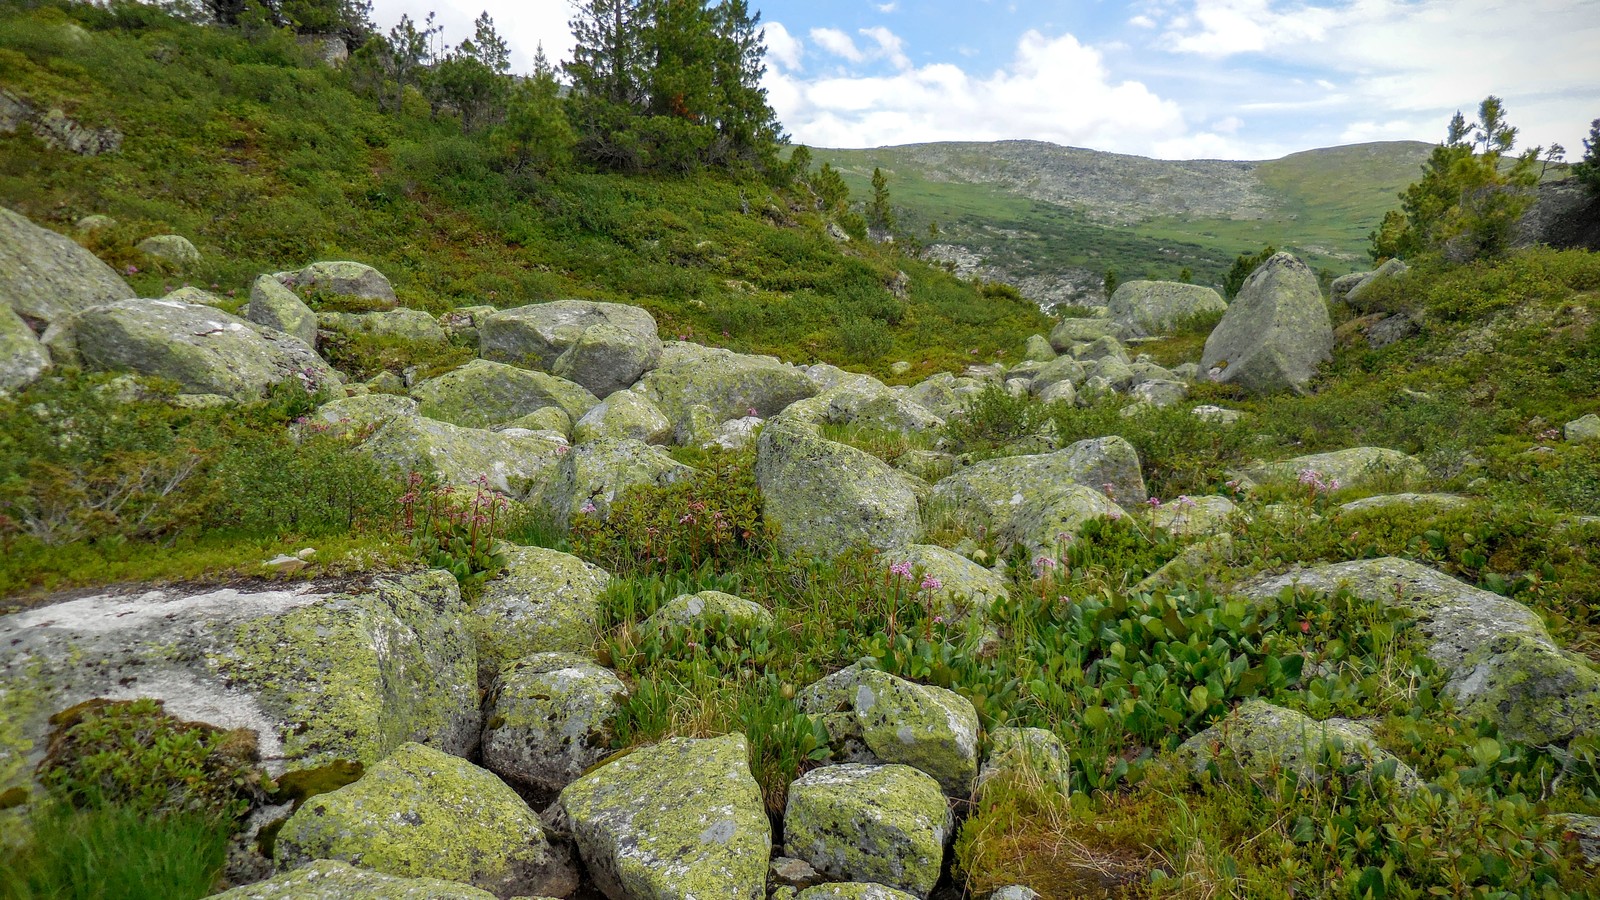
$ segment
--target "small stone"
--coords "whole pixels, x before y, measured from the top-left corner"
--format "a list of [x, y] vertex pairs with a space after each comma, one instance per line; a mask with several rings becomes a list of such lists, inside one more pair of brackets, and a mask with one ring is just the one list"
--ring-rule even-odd
[[943, 792], [933, 778], [908, 766], [847, 764], [811, 770], [790, 786], [784, 819], [784, 854], [808, 862], [819, 871], [833, 878], [876, 883], [904, 891], [916, 897], [926, 898], [940, 878], [946, 842], [952, 833], [952, 817]]

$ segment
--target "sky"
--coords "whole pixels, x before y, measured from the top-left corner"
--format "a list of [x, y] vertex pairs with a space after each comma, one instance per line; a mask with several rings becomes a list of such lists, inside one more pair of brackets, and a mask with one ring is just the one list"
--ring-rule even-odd
[[[766, 31], [769, 99], [793, 141], [817, 147], [858, 148], [923, 142], [1025, 139], [1167, 159], [1266, 159], [1320, 147], [1384, 140], [1440, 141], [1455, 110], [1471, 115], [1485, 95], [1500, 95], [1519, 134], [1518, 148], [1562, 143], [1570, 161], [1581, 157], [1590, 122], [1600, 116], [1600, 0], [1083, 0], [1076, 2], [1029, 0], [751, 0]], [[405, 13], [417, 18], [436, 10], [449, 44], [470, 35], [472, 19], [486, 10], [512, 46], [514, 69], [527, 72], [538, 44], [556, 61], [571, 55], [568, 0], [375, 0], [374, 17], [385, 30]]]

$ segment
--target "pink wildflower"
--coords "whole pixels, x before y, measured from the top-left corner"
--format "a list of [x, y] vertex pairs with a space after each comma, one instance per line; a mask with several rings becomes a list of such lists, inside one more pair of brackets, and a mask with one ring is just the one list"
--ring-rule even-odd
[[931, 575], [926, 575], [923, 579], [920, 585], [921, 589], [929, 591], [938, 591], [942, 586], [942, 582]]
[[584, 514], [588, 514], [597, 512], [597, 508], [591, 499], [585, 502], [579, 511]]
[[1162, 502], [1158, 497], [1152, 496], [1147, 499], [1147, 504], [1154, 509], [1158, 509], [1162, 507]]
[[912, 567], [910, 561], [893, 564], [889, 567], [889, 571], [892, 575], [896, 575], [908, 580], [912, 580]]

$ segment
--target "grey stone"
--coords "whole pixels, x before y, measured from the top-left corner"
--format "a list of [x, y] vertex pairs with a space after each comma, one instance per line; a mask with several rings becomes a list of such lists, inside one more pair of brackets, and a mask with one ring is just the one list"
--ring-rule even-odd
[[1328, 777], [1327, 757], [1339, 758], [1347, 762], [1362, 761], [1367, 779], [1380, 763], [1392, 763], [1394, 785], [1407, 794], [1422, 789], [1424, 784], [1416, 772], [1380, 747], [1369, 731], [1341, 720], [1317, 721], [1303, 714], [1259, 700], [1249, 700], [1232, 711], [1226, 718], [1185, 741], [1177, 752], [1197, 774], [1203, 773], [1214, 760], [1235, 764], [1249, 777], [1267, 778], [1279, 771], [1288, 771], [1309, 782], [1319, 783]]
[[556, 523], [564, 525], [580, 516], [593, 515], [604, 518], [609, 516], [612, 504], [630, 487], [642, 486], [664, 487], [692, 475], [696, 470], [675, 460], [663, 449], [630, 439], [604, 439], [575, 446], [563, 456], [557, 481], [549, 494], [548, 507]]
[[0, 303], [8, 306], [37, 329], [90, 307], [134, 297], [134, 292], [109, 266], [69, 238], [39, 226], [11, 210], [0, 206]]
[[484, 358], [555, 373], [580, 384], [602, 398], [637, 381], [641, 375], [656, 365], [662, 350], [655, 320], [645, 310], [619, 304], [572, 300], [564, 300], [530, 305], [503, 311], [488, 316], [479, 327], [481, 349]]
[[830, 557], [862, 544], [884, 549], [914, 542], [921, 536], [920, 503], [909, 477], [861, 450], [824, 439], [805, 427], [783, 423], [769, 423], [757, 441], [756, 477], [762, 493], [765, 519], [779, 528], [779, 543], [788, 551]]
[[537, 653], [517, 660], [503, 667], [487, 700], [482, 745], [483, 766], [516, 786], [551, 793], [559, 791], [611, 754], [609, 722], [629, 692], [617, 675], [586, 656], [569, 653]]
[[876, 766], [849, 764], [811, 770], [790, 786], [784, 818], [784, 853], [805, 860], [820, 872], [835, 878], [880, 884], [924, 899], [931, 893], [941, 873], [945, 845], [952, 833], [952, 816], [937, 782], [913, 768], [899, 765]]
[[50, 355], [29, 326], [10, 306], [0, 305], [0, 397], [24, 388], [39, 378], [51, 365]]
[[411, 395], [418, 400], [420, 413], [427, 417], [471, 428], [486, 428], [515, 422], [548, 407], [557, 407], [572, 421], [578, 420], [601, 402], [580, 385], [552, 375], [480, 359], [433, 378], [420, 382], [411, 389]]
[[398, 299], [388, 279], [371, 266], [351, 261], [324, 261], [314, 263], [298, 271], [276, 273], [274, 277], [290, 289], [298, 291], [304, 289], [367, 301], [371, 309], [392, 309], [398, 305]]
[[171, 234], [147, 237], [136, 246], [139, 251], [182, 270], [194, 267], [201, 262], [201, 255], [193, 243], [183, 236]]
[[1198, 285], [1170, 282], [1134, 280], [1119, 284], [1108, 303], [1112, 321], [1118, 326], [1118, 336], [1125, 339], [1163, 334], [1184, 321], [1209, 313], [1223, 313], [1228, 305], [1214, 289]]
[[1600, 441], [1600, 415], [1591, 413], [1565, 424], [1563, 431], [1566, 441], [1573, 443]]
[[770, 357], [755, 356], [671, 341], [663, 347], [660, 364], [640, 380], [638, 390], [653, 402], [674, 424], [677, 443], [689, 446], [694, 440], [691, 411], [696, 406], [707, 407], [712, 424], [746, 416], [771, 418], [793, 403], [819, 394], [816, 384], [801, 370]]
[[[317, 315], [293, 292], [271, 275], [262, 275], [252, 285], [246, 318], [250, 321], [292, 335], [311, 347], [316, 347], [318, 328]], [[169, 295], [168, 299], [178, 299]]]
[[489, 689], [506, 665], [541, 653], [588, 654], [600, 638], [601, 595], [612, 579], [609, 573], [574, 556], [549, 549], [501, 544], [497, 548], [505, 560], [505, 569], [485, 586], [482, 596], [472, 605], [467, 621], [478, 647], [478, 683], [481, 690]]
[[318, 860], [264, 881], [245, 885], [214, 895], [217, 900], [495, 900], [495, 894], [460, 883], [432, 878], [401, 878], [335, 860]]
[[1260, 395], [1288, 391], [1305, 392], [1319, 365], [1330, 358], [1334, 343], [1331, 321], [1314, 272], [1288, 253], [1279, 253], [1261, 265], [1248, 279], [1206, 342], [1201, 365], [1215, 382], [1238, 385], [1250, 393]]

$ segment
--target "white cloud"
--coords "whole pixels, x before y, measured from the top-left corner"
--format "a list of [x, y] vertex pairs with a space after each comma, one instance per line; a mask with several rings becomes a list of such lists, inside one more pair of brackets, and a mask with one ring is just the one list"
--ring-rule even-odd
[[832, 28], [814, 28], [809, 33], [811, 40], [827, 52], [852, 62], [862, 62], [866, 58], [849, 35], [840, 30]]
[[771, 102], [797, 141], [824, 147], [855, 147], [951, 140], [1037, 139], [1125, 152], [1149, 152], [1161, 139], [1185, 131], [1179, 107], [1135, 81], [1113, 81], [1097, 49], [1085, 46], [1070, 34], [1052, 38], [1030, 30], [1020, 40], [1010, 65], [985, 77], [976, 76], [949, 62], [910, 67], [886, 76], [839, 76], [802, 80], [780, 72], [769, 73], [767, 85]]
[[1138, 28], [1151, 29], [1156, 28], [1158, 23], [1148, 15], [1141, 14], [1135, 16], [1128, 20], [1128, 24]]
[[876, 10], [880, 13], [885, 14], [889, 14], [897, 11], [899, 5], [898, 2], [888, 2], [874, 5]]
[[804, 47], [800, 39], [791, 34], [783, 24], [776, 22], [769, 22], [762, 25], [762, 36], [767, 48], [767, 60], [774, 65], [793, 71], [801, 70], [804, 51]]
[[861, 34], [873, 40], [879, 47], [877, 55], [887, 60], [897, 69], [906, 69], [911, 66], [911, 62], [904, 52], [903, 40], [886, 28], [878, 26], [859, 30]]
[[1210, 130], [1219, 134], [1236, 134], [1244, 124], [1243, 120], [1236, 116], [1228, 116], [1212, 123]]
[[1415, 139], [1419, 134], [1427, 134], [1437, 131], [1442, 140], [1443, 124], [1413, 119], [1393, 119], [1381, 122], [1375, 121], [1359, 121], [1348, 124], [1340, 134], [1338, 139], [1340, 143], [1362, 143], [1379, 141]]
[[1315, 82], [1331, 95], [1280, 107], [1323, 108], [1338, 128], [1348, 121], [1351, 135], [1371, 134], [1375, 115], [1386, 115], [1382, 134], [1400, 136], [1390, 126], [1402, 121], [1434, 124], [1409, 136], [1436, 141], [1450, 113], [1459, 108], [1469, 111], [1491, 92], [1506, 99], [1512, 122], [1522, 128], [1523, 144], [1574, 143], [1595, 113], [1594, 98], [1600, 95], [1600, 17], [1594, 0], [1354, 0], [1335, 7], [1312, 7], [1262, 0], [1193, 0], [1193, 23], [1171, 27], [1164, 36], [1168, 49], [1214, 59], [1247, 52], [1301, 67], [1309, 60], [1340, 77], [1336, 93], [1330, 76]]

